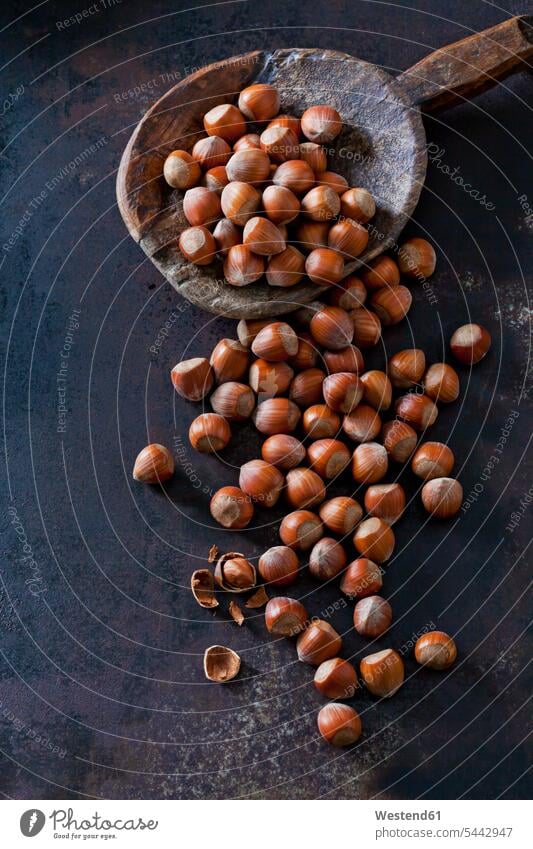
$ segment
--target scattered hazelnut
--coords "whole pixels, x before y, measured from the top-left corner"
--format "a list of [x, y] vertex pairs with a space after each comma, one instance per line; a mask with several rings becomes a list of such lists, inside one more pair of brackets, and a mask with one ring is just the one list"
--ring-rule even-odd
[[298, 439], [290, 435], [284, 434], [276, 434], [266, 439], [261, 448], [262, 458], [267, 462], [276, 466], [284, 472], [301, 465], [306, 455], [305, 447]]
[[326, 527], [332, 532], [343, 536], [353, 532], [361, 519], [363, 512], [361, 506], [355, 499], [345, 496], [338, 496], [328, 500], [321, 505], [319, 511], [320, 518]]
[[222, 416], [214, 413], [205, 413], [194, 419], [189, 428], [189, 440], [193, 448], [200, 453], [215, 453], [224, 449], [228, 444], [231, 438], [231, 431], [228, 423]]
[[275, 505], [279, 498], [284, 482], [283, 474], [274, 466], [260, 459], [247, 462], [240, 468], [239, 485], [243, 492], [250, 496], [253, 501], [265, 507], [271, 507]]
[[388, 456], [385, 447], [379, 443], [371, 442], [359, 444], [355, 449], [352, 456], [352, 474], [356, 482], [369, 484], [378, 482], [384, 477], [387, 472], [388, 466]]
[[309, 560], [309, 572], [316, 579], [324, 582], [330, 580], [335, 577], [345, 568], [347, 561], [347, 555], [342, 545], [332, 538], [324, 537], [315, 544], [310, 553]]
[[342, 647], [342, 640], [340, 636], [329, 623], [323, 620], [313, 620], [306, 629], [299, 636], [297, 642], [297, 652], [299, 660], [310, 664], [318, 666], [324, 661], [338, 655]]
[[133, 472], [133, 478], [139, 482], [153, 484], [162, 483], [172, 477], [174, 473], [174, 461], [171, 453], [166, 447], [157, 443], [153, 443], [146, 446], [138, 455], [135, 462]]
[[391, 624], [392, 620], [392, 611], [388, 602], [384, 599], [376, 595], [366, 597], [357, 602], [355, 606], [353, 615], [354, 627], [360, 635], [371, 638], [375, 638], [380, 636], [387, 631]]
[[384, 698], [393, 696], [401, 686], [404, 680], [404, 664], [399, 654], [391, 648], [369, 655], [362, 659], [360, 665], [360, 675], [368, 690], [374, 695]]
[[360, 554], [372, 560], [377, 563], [383, 562], [389, 559], [394, 551], [395, 539], [393, 531], [387, 523], [381, 519], [377, 518], [369, 518], [360, 523], [355, 532], [353, 540], [355, 547]]
[[455, 458], [453, 452], [447, 445], [437, 442], [426, 442], [418, 448], [412, 460], [412, 470], [419, 477], [426, 481], [449, 476], [453, 468], [455, 462]]
[[430, 366], [424, 377], [424, 393], [435, 402], [450, 403], [458, 399], [460, 388], [458, 373], [450, 366], [444, 363], [437, 363]]
[[270, 548], [261, 555], [258, 562], [258, 570], [260, 575], [265, 582], [274, 586], [285, 586], [295, 582], [298, 576], [299, 564], [298, 557], [294, 551], [287, 546], [275, 546]]
[[415, 647], [415, 657], [418, 663], [436, 670], [443, 670], [448, 668], [455, 662], [457, 655], [457, 649], [454, 641], [447, 633], [440, 631], [433, 631], [425, 634], [418, 638]]
[[355, 668], [350, 662], [339, 657], [335, 657], [325, 661], [318, 666], [314, 678], [314, 683], [317, 690], [324, 696], [331, 699], [348, 699], [353, 697], [358, 686], [357, 675]]
[[340, 588], [343, 593], [352, 598], [363, 598], [374, 595], [379, 592], [382, 586], [382, 572], [380, 568], [376, 563], [365, 557], [361, 557], [349, 564], [341, 580]]
[[205, 358], [198, 357], [182, 361], [175, 366], [170, 373], [173, 385], [177, 393], [182, 397], [191, 401], [198, 401], [203, 399], [210, 391], [214, 382], [214, 375], [208, 360]]
[[308, 550], [323, 536], [323, 524], [317, 515], [307, 510], [297, 510], [284, 517], [280, 525], [279, 534], [283, 543], [293, 549], [304, 551]]
[[351, 706], [338, 703], [331, 703], [324, 706], [319, 712], [317, 721], [319, 731], [324, 740], [334, 746], [339, 747], [349, 746], [355, 743], [359, 739], [362, 730], [361, 721], [358, 713]]
[[450, 346], [452, 353], [459, 362], [466, 365], [471, 365], [480, 361], [487, 353], [491, 346], [491, 337], [489, 333], [485, 328], [478, 324], [467, 324], [457, 329], [453, 334], [450, 341]]
[[451, 517], [459, 511], [463, 498], [463, 490], [461, 484], [457, 480], [445, 477], [441, 477], [427, 481], [422, 488], [421, 496], [423, 505], [427, 512], [433, 516], [440, 519], [446, 519]]
[[308, 616], [306, 609], [299, 601], [285, 597], [277, 597], [269, 600], [265, 610], [265, 623], [268, 631], [273, 634], [286, 637], [295, 636], [300, 633], [305, 626]]
[[387, 524], [392, 525], [400, 518], [405, 508], [406, 500], [405, 492], [400, 483], [391, 483], [370, 486], [366, 491], [364, 500], [365, 508], [369, 516], [377, 517], [384, 520]]
[[250, 498], [240, 488], [233, 486], [228, 486], [220, 489], [213, 495], [210, 504], [210, 510], [211, 514], [216, 521], [225, 528], [240, 529], [246, 527], [252, 519], [253, 513], [253, 506]]
[[288, 502], [294, 509], [310, 508], [318, 505], [324, 500], [326, 492], [325, 486], [321, 477], [309, 468], [293, 468], [287, 473], [285, 494]]

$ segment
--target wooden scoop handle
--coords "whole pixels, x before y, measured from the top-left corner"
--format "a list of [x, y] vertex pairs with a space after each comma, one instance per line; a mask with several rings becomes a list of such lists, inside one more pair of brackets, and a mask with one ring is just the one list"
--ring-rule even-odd
[[531, 66], [527, 61], [533, 54], [533, 16], [516, 16], [502, 23], [435, 51], [398, 76], [397, 81], [408, 94], [412, 102], [428, 113], [445, 108], [495, 85], [497, 81], [515, 72]]

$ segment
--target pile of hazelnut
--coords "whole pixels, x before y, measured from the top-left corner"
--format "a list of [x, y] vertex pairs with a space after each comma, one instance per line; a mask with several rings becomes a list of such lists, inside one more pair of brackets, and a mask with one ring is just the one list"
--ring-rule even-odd
[[[369, 235], [365, 225], [375, 214], [375, 202], [365, 188], [350, 188], [344, 177], [329, 170], [324, 145], [333, 142], [342, 129], [341, 116], [332, 106], [318, 105], [308, 108], [299, 119], [290, 115], [279, 115], [280, 101], [278, 90], [267, 84], [255, 84], [240, 92], [238, 106], [227, 103], [216, 106], [205, 114], [203, 121], [207, 136], [197, 141], [190, 152], [179, 150], [171, 151], [164, 164], [164, 177], [171, 187], [184, 190], [183, 213], [190, 226], [179, 237], [180, 251], [187, 260], [198, 265], [208, 265], [220, 256], [226, 282], [233, 286], [245, 286], [265, 276], [269, 286], [294, 287], [305, 275], [319, 286], [338, 284], [344, 276], [344, 263], [360, 255], [367, 246]], [[246, 119], [255, 123], [251, 132]]]
[[[330, 288], [329, 304], [316, 302], [295, 312], [289, 321], [242, 320], [237, 327], [238, 340], [221, 339], [208, 359], [200, 357], [180, 362], [171, 371], [172, 384], [180, 396], [196, 403], [208, 397], [212, 410], [194, 418], [188, 436], [193, 449], [207, 454], [223, 451], [231, 440], [233, 424], [251, 419], [264, 438], [260, 457], [241, 466], [238, 484], [224, 486], [213, 495], [210, 505], [212, 517], [225, 528], [243, 529], [252, 521], [255, 504], [272, 509], [282, 498], [289, 510], [279, 525], [280, 543], [260, 556], [257, 569], [264, 586], [256, 591], [256, 568], [240, 553], [231, 552], [220, 557], [213, 575], [208, 568], [194, 573], [192, 585], [196, 600], [205, 607], [217, 607], [214, 585], [234, 594], [255, 590], [246, 607], [266, 605], [265, 622], [269, 633], [297, 638], [298, 659], [317, 667], [314, 682], [320, 693], [331, 699], [351, 699], [358, 681], [354, 666], [340, 657], [342, 638], [327, 621], [312, 619], [300, 601], [286, 596], [268, 599], [263, 587], [284, 588], [297, 580], [302, 554], [314, 579], [325, 583], [341, 575], [340, 590], [355, 601], [353, 620], [358, 634], [373, 639], [385, 633], [393, 622], [390, 604], [378, 594], [382, 587], [382, 564], [392, 556], [396, 542], [393, 527], [405, 511], [406, 495], [400, 482], [383, 482], [390, 468], [410, 464], [413, 473], [424, 482], [420, 493], [424, 509], [435, 518], [446, 519], [457, 514], [462, 502], [462, 485], [451, 476], [456, 458], [446, 443], [420, 441], [438, 416], [438, 405], [456, 401], [461, 386], [456, 369], [444, 362], [427, 365], [424, 351], [415, 348], [398, 351], [389, 358], [386, 370], [366, 370], [361, 349], [376, 344], [382, 331], [378, 315], [362, 307], [368, 286], [385, 300], [398, 297], [400, 269], [392, 257], [380, 257], [362, 275]], [[369, 691], [379, 697], [391, 697], [404, 682], [404, 664], [399, 652], [389, 648], [362, 658], [359, 675]], [[347, 745], [358, 739], [362, 726], [357, 712], [347, 704], [328, 704], [319, 712], [318, 727], [323, 737], [335, 745]], [[477, 323], [459, 327], [450, 338], [450, 352], [459, 363], [470, 366], [484, 357], [492, 344], [488, 331]], [[439, 630], [422, 635], [415, 646], [416, 661], [434, 669], [445, 669], [455, 661], [456, 649], [453, 639]], [[152, 484], [166, 480], [175, 470], [172, 455], [161, 445], [149, 445], [138, 456], [133, 477]], [[205, 671], [210, 680], [227, 681], [239, 672], [238, 655], [223, 646], [214, 646], [206, 652]], [[327, 499], [328, 485], [349, 468], [357, 491]], [[410, 258], [430, 255], [431, 245], [418, 238], [403, 246]], [[345, 540], [351, 536], [357, 559], [350, 560]], [[234, 601], [231, 614], [240, 625], [244, 616]], [[365, 487], [361, 503], [352, 496]], [[384, 421], [392, 407], [395, 414]]]

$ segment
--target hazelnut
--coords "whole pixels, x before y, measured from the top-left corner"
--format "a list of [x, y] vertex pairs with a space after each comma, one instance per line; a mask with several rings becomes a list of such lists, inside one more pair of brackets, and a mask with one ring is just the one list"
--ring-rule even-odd
[[319, 511], [320, 518], [324, 524], [330, 531], [343, 536], [353, 532], [361, 519], [363, 511], [360, 504], [352, 498], [345, 496], [339, 496], [330, 499], [321, 505]]
[[437, 442], [426, 442], [417, 449], [412, 461], [412, 470], [419, 477], [426, 481], [449, 476], [453, 468], [455, 462], [455, 458], [453, 452], [447, 445]]
[[304, 251], [308, 253], [319, 247], [328, 247], [328, 235], [330, 227], [329, 222], [321, 222], [302, 219], [297, 223], [294, 241]]
[[[194, 227], [207, 224], [213, 224], [219, 219], [221, 212], [221, 206], [220, 199], [217, 193], [201, 186], [197, 186], [186, 191], [183, 200], [183, 212], [188, 222]], [[213, 250], [211, 250], [211, 255], [213, 254]]]
[[353, 540], [355, 547], [360, 554], [378, 563], [388, 560], [392, 555], [394, 549], [395, 541], [394, 533], [388, 524], [381, 519], [377, 518], [369, 518], [360, 523], [355, 532]]
[[286, 481], [286, 497], [289, 504], [295, 509], [310, 508], [318, 505], [324, 500], [326, 492], [324, 483], [320, 476], [310, 469], [299, 467], [290, 470], [287, 474]]
[[361, 599], [355, 606], [353, 616], [354, 627], [360, 635], [371, 638], [377, 638], [387, 631], [391, 624], [392, 620], [392, 611], [388, 602], [379, 596], [375, 595]]
[[210, 391], [214, 382], [214, 375], [208, 359], [204, 358], [198, 357], [182, 361], [173, 368], [170, 374], [173, 385], [177, 393], [182, 397], [191, 401], [198, 401], [203, 399]]
[[256, 585], [256, 574], [255, 567], [241, 554], [237, 552], [228, 552], [220, 557], [215, 567], [214, 578], [215, 582], [223, 589], [229, 592], [239, 593], [248, 591]]
[[202, 186], [220, 195], [223, 189], [229, 182], [225, 166], [215, 166], [204, 173], [202, 180]]
[[334, 437], [338, 433], [341, 424], [340, 417], [335, 413], [325, 404], [318, 404], [310, 407], [304, 412], [302, 422], [303, 428], [306, 435], [315, 440], [318, 439]]
[[389, 456], [389, 458], [399, 463], [405, 463], [415, 450], [418, 439], [416, 432], [410, 425], [397, 419], [388, 422], [383, 426], [382, 439], [385, 448]]
[[314, 283], [320, 286], [329, 286], [337, 283], [341, 280], [344, 270], [344, 262], [340, 254], [328, 248], [317, 248], [307, 255], [305, 262], [305, 270], [310, 280]]
[[233, 148], [234, 153], [242, 150], [251, 149], [261, 149], [260, 142], [260, 138], [259, 134], [253, 133], [249, 133], [242, 136], [234, 143]]
[[242, 244], [238, 244], [229, 248], [223, 266], [224, 276], [228, 285], [241, 286], [246, 286], [260, 279], [265, 270], [264, 260], [250, 249], [247, 245]]
[[391, 357], [388, 362], [388, 374], [393, 387], [401, 389], [408, 389], [420, 382], [425, 370], [426, 361], [424, 352], [420, 349], [406, 349], [398, 352]]
[[300, 158], [308, 164], [315, 173], [325, 171], [327, 166], [327, 156], [322, 146], [314, 142], [305, 142], [300, 145]]
[[249, 220], [244, 227], [243, 236], [243, 243], [249, 247], [254, 253], [263, 256], [269, 256], [280, 253], [285, 250], [286, 246], [285, 241], [280, 231], [273, 222], [267, 219], [259, 217], [254, 217]]
[[287, 546], [275, 546], [270, 548], [261, 555], [258, 562], [258, 571], [264, 582], [276, 586], [285, 586], [295, 582], [298, 576], [299, 564], [298, 558], [295, 552]]
[[250, 417], [255, 406], [255, 397], [251, 388], [247, 385], [236, 382], [227, 382], [220, 385], [211, 396], [210, 401], [211, 406], [214, 412], [222, 416], [227, 420], [232, 421], [243, 421]]
[[313, 187], [315, 180], [314, 173], [308, 164], [302, 160], [294, 159], [280, 164], [276, 169], [273, 176], [273, 183], [278, 186], [282, 186], [291, 190], [295, 195], [299, 196], [303, 195]]
[[408, 288], [401, 285], [397, 285], [392, 287], [384, 287], [377, 290], [372, 296], [370, 300], [370, 305], [381, 321], [383, 325], [388, 326], [397, 324], [405, 318], [412, 304], [412, 295]]
[[315, 186], [306, 193], [301, 202], [301, 211], [307, 218], [318, 222], [329, 221], [338, 215], [340, 208], [340, 202], [338, 194], [328, 186]]
[[263, 83], [250, 85], [241, 91], [239, 98], [238, 105], [240, 110], [246, 118], [252, 121], [263, 121], [271, 119], [277, 115], [280, 105], [280, 99], [278, 91], [271, 85]]
[[315, 368], [310, 368], [301, 372], [294, 377], [290, 387], [289, 396], [292, 401], [300, 406], [306, 407], [312, 404], [323, 400], [322, 385], [326, 374], [321, 369]]
[[366, 190], [362, 188], [350, 188], [341, 195], [341, 209], [342, 215], [348, 218], [364, 224], [370, 220], [375, 214], [376, 209], [375, 202], [371, 194]]
[[284, 471], [297, 467], [302, 463], [306, 455], [305, 447], [299, 440], [290, 435], [280, 434], [276, 434], [266, 439], [262, 446], [261, 451], [262, 457], [265, 461], [274, 465]]
[[363, 398], [365, 402], [379, 411], [386, 410], [390, 407], [392, 399], [392, 386], [387, 376], [383, 371], [377, 370], [371, 370], [362, 374], [360, 378], [363, 388]]
[[273, 634], [286, 637], [295, 636], [300, 633], [305, 626], [308, 616], [307, 612], [304, 606], [297, 600], [285, 597], [277, 597], [270, 600], [267, 604], [265, 611], [265, 623], [268, 631]]
[[231, 104], [221, 104], [209, 110], [204, 116], [203, 121], [205, 130], [209, 136], [218, 136], [231, 144], [245, 134], [246, 130], [246, 122], [244, 116], [238, 108]]
[[357, 675], [354, 666], [348, 661], [344, 660], [340, 657], [336, 657], [325, 661], [317, 668], [314, 678], [314, 683], [317, 690], [326, 697], [332, 699], [347, 699], [353, 697], [358, 686]]
[[253, 418], [256, 428], [262, 433], [270, 436], [274, 434], [289, 433], [295, 430], [298, 424], [301, 415], [298, 407], [291, 400], [284, 398], [271, 398], [263, 401], [257, 405]]
[[354, 410], [344, 417], [342, 425], [342, 429], [349, 438], [359, 443], [372, 442], [376, 439], [380, 432], [382, 427], [382, 422], [380, 416], [372, 407], [360, 403]]
[[186, 229], [180, 234], [178, 245], [182, 254], [188, 261], [200, 266], [207, 265], [213, 262], [215, 258], [217, 247], [214, 237], [206, 227], [202, 226], [195, 226]]
[[275, 505], [279, 498], [284, 482], [284, 478], [282, 474], [276, 467], [271, 465], [263, 460], [250, 460], [240, 468], [239, 483], [240, 488], [256, 502], [266, 507], [271, 507]]
[[381, 480], [387, 472], [388, 466], [388, 456], [386, 450], [383, 445], [375, 442], [368, 442], [358, 445], [355, 449], [352, 456], [352, 474], [356, 482], [369, 484], [376, 483]]
[[241, 319], [237, 326], [237, 335], [242, 346], [249, 348], [257, 335], [261, 329], [271, 323], [271, 319], [263, 319], [251, 320]]
[[[340, 307], [348, 311], [358, 308], [363, 305], [367, 297], [367, 292], [366, 288], [360, 279], [356, 276], [350, 275], [339, 282], [336, 286], [332, 287], [329, 298], [331, 305]], [[339, 225], [335, 225], [330, 230], [329, 246], [333, 249], [338, 250], [343, 253], [333, 242], [331, 238], [331, 232]]]
[[174, 460], [169, 450], [163, 445], [157, 443], [153, 443], [146, 446], [138, 455], [135, 461], [133, 472], [133, 477], [136, 481], [144, 483], [153, 484], [162, 483], [172, 477], [174, 473]]
[[318, 359], [318, 350], [310, 334], [306, 333], [301, 333], [298, 338], [298, 349], [296, 353], [289, 361], [291, 366], [297, 370], [306, 370], [315, 367]]
[[226, 528], [237, 529], [241, 529], [247, 526], [251, 520], [253, 515], [253, 506], [250, 498], [242, 490], [237, 487], [231, 486], [220, 488], [213, 496], [210, 503], [210, 512], [214, 519], [221, 525]]
[[328, 479], [336, 478], [346, 467], [350, 463], [351, 455], [349, 449], [341, 441], [334, 439], [328, 438], [315, 441], [309, 447], [307, 452], [309, 462], [313, 470], [323, 478]]
[[388, 288], [397, 286], [400, 282], [400, 274], [399, 267], [392, 258], [382, 255], [371, 262], [365, 270], [361, 272], [361, 277], [367, 289], [374, 290], [382, 288]]
[[269, 122], [268, 127], [272, 127], [276, 126], [281, 127], [286, 127], [292, 130], [298, 140], [301, 138], [301, 123], [299, 118], [292, 115], [282, 114], [276, 116]]
[[245, 375], [248, 368], [249, 356], [248, 350], [241, 344], [235, 340], [227, 339], [222, 339], [216, 345], [211, 355], [210, 362], [214, 372], [216, 383], [222, 383], [232, 381], [239, 381]]
[[248, 148], [233, 153], [226, 166], [226, 174], [230, 182], [242, 182], [246, 184], [252, 184], [260, 187], [269, 179], [270, 171], [270, 161], [267, 155], [261, 150], [254, 148]]
[[350, 413], [353, 409], [357, 407], [363, 396], [364, 388], [358, 376], [351, 372], [339, 372], [330, 375], [323, 380], [323, 390], [324, 398], [328, 406], [336, 412]]
[[340, 196], [348, 190], [348, 181], [341, 175], [335, 172], [323, 170], [316, 173], [316, 181], [317, 185], [321, 185], [329, 187], [335, 191]]
[[415, 657], [418, 663], [436, 670], [443, 670], [448, 668], [455, 662], [457, 655], [457, 649], [454, 641], [447, 633], [440, 631], [433, 631], [425, 634], [418, 638], [415, 647]]
[[260, 400], [262, 400], [284, 394], [288, 389], [294, 375], [293, 369], [285, 362], [269, 362], [263, 359], [257, 359], [252, 364], [249, 371], [249, 383], [252, 389], [260, 396]]
[[396, 413], [398, 417], [406, 422], [419, 431], [423, 431], [428, 427], [434, 424], [438, 415], [438, 409], [432, 400], [425, 395], [412, 393], [400, 397], [396, 403]]
[[433, 516], [440, 519], [447, 519], [456, 514], [460, 509], [463, 498], [463, 490], [461, 484], [457, 480], [445, 477], [441, 477], [427, 481], [422, 488], [421, 495], [423, 505], [427, 512]]
[[459, 378], [457, 373], [451, 366], [444, 363], [437, 363], [430, 366], [424, 377], [424, 393], [435, 402], [450, 403], [454, 401], [458, 398], [460, 389]]
[[196, 142], [192, 150], [192, 158], [197, 161], [201, 168], [205, 171], [217, 166], [221, 165], [225, 166], [231, 155], [231, 150], [229, 144], [223, 139], [217, 136], [210, 136]]
[[306, 110], [301, 117], [301, 128], [304, 135], [308, 140], [317, 143], [324, 143], [333, 141], [340, 133], [343, 125], [341, 117], [337, 110], [330, 106], [326, 105], [317, 105], [311, 107]]
[[166, 181], [171, 187], [183, 190], [191, 188], [199, 182], [201, 175], [201, 170], [199, 165], [189, 153], [183, 150], [175, 150], [168, 155], [164, 163], [163, 174]]
[[349, 746], [357, 742], [361, 734], [362, 728], [361, 721], [358, 713], [351, 706], [338, 703], [331, 703], [324, 706], [320, 711], [318, 715], [317, 722], [319, 731], [324, 740], [336, 747], [340, 747]]
[[380, 591], [382, 584], [382, 572], [379, 566], [368, 558], [363, 557], [357, 559], [349, 564], [341, 580], [340, 588], [343, 593], [352, 598], [364, 598], [375, 594]]
[[299, 158], [299, 145], [298, 138], [291, 128], [277, 125], [267, 127], [262, 133], [260, 137], [261, 148], [270, 158], [270, 162], [279, 163]]
[[268, 264], [266, 271], [266, 276], [268, 284], [272, 286], [287, 287], [294, 286], [304, 277], [305, 271], [305, 257], [301, 252], [290, 244], [284, 251], [270, 258]]
[[285, 322], [278, 321], [266, 325], [257, 335], [251, 345], [252, 352], [257, 356], [271, 362], [277, 362], [287, 360], [290, 356], [294, 356], [298, 349], [298, 339], [294, 330]]
[[253, 186], [249, 183], [241, 181], [229, 182], [224, 188], [221, 195], [220, 201], [222, 212], [233, 224], [244, 227], [248, 220], [256, 214], [260, 206], [261, 200], [260, 192]]
[[323, 531], [323, 524], [317, 515], [308, 510], [297, 510], [284, 517], [280, 525], [279, 534], [283, 543], [293, 549], [304, 551], [308, 550], [322, 537]]
[[404, 664], [399, 654], [391, 648], [369, 655], [362, 659], [360, 665], [360, 675], [367, 688], [373, 695], [385, 698], [393, 696], [401, 686], [404, 680]]
[[315, 544], [310, 553], [309, 560], [309, 571], [314, 578], [321, 581], [328, 581], [335, 577], [345, 568], [347, 561], [347, 555], [342, 545], [332, 538], [324, 537]]
[[228, 422], [220, 415], [212, 413], [206, 413], [200, 415], [194, 419], [189, 428], [189, 440], [193, 448], [200, 453], [216, 453], [224, 449], [228, 444], [231, 438], [231, 431]]
[[489, 333], [485, 328], [478, 324], [467, 324], [457, 329], [453, 334], [450, 341], [450, 348], [452, 353], [459, 362], [465, 365], [471, 365], [480, 361], [487, 353], [491, 346], [491, 337]]
[[406, 500], [405, 492], [400, 483], [391, 483], [390, 484], [372, 485], [366, 491], [364, 500], [365, 508], [369, 516], [377, 517], [387, 522], [387, 524], [392, 525], [400, 518], [405, 508]]
[[351, 343], [353, 335], [353, 323], [348, 313], [344, 310], [338, 307], [329, 306], [317, 311], [313, 316], [310, 323], [310, 332], [317, 343], [331, 350], [338, 350], [343, 349]]
[[224, 218], [216, 224], [213, 234], [217, 250], [225, 258], [230, 248], [242, 243], [242, 231], [228, 219]]
[[271, 185], [264, 189], [262, 200], [264, 209], [267, 216], [270, 220], [276, 224], [287, 224], [294, 220], [298, 215], [300, 211], [300, 201], [291, 190], [283, 186]]
[[341, 372], [352, 372], [356, 374], [360, 373], [364, 367], [364, 361], [360, 350], [355, 345], [350, 345], [337, 351], [324, 351], [323, 358], [329, 374], [333, 374]]
[[381, 323], [379, 317], [373, 312], [361, 306], [360, 308], [350, 311], [349, 315], [352, 320], [353, 326], [353, 341], [359, 348], [367, 348], [375, 346], [381, 338]]
[[297, 652], [299, 660], [313, 665], [318, 666], [324, 661], [338, 655], [342, 647], [342, 640], [340, 636], [330, 624], [323, 620], [313, 620], [306, 629], [299, 636], [297, 642]]
[[427, 240], [416, 237], [408, 240], [401, 245], [398, 254], [398, 261], [401, 273], [410, 278], [426, 278], [432, 275], [436, 266], [436, 254], [431, 244]]

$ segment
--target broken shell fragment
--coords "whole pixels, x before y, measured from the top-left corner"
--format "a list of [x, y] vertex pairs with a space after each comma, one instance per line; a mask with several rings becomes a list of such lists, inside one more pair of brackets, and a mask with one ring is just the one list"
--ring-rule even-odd
[[236, 601], [232, 600], [229, 604], [229, 612], [232, 618], [238, 626], [242, 626], [245, 617], [240, 607]]
[[224, 683], [231, 680], [236, 677], [240, 669], [241, 661], [239, 655], [229, 648], [224, 646], [215, 645], [206, 649], [204, 656], [204, 671], [207, 678], [212, 681], [219, 683]]
[[215, 596], [214, 583], [214, 577], [210, 570], [206, 569], [201, 569], [193, 572], [191, 579], [191, 589], [196, 602], [201, 606], [205, 608], [213, 608], [218, 607], [219, 603]]
[[264, 587], [262, 586], [252, 595], [251, 595], [245, 603], [245, 607], [249, 609], [256, 609], [262, 607], [269, 601], [269, 597], [266, 592]]

